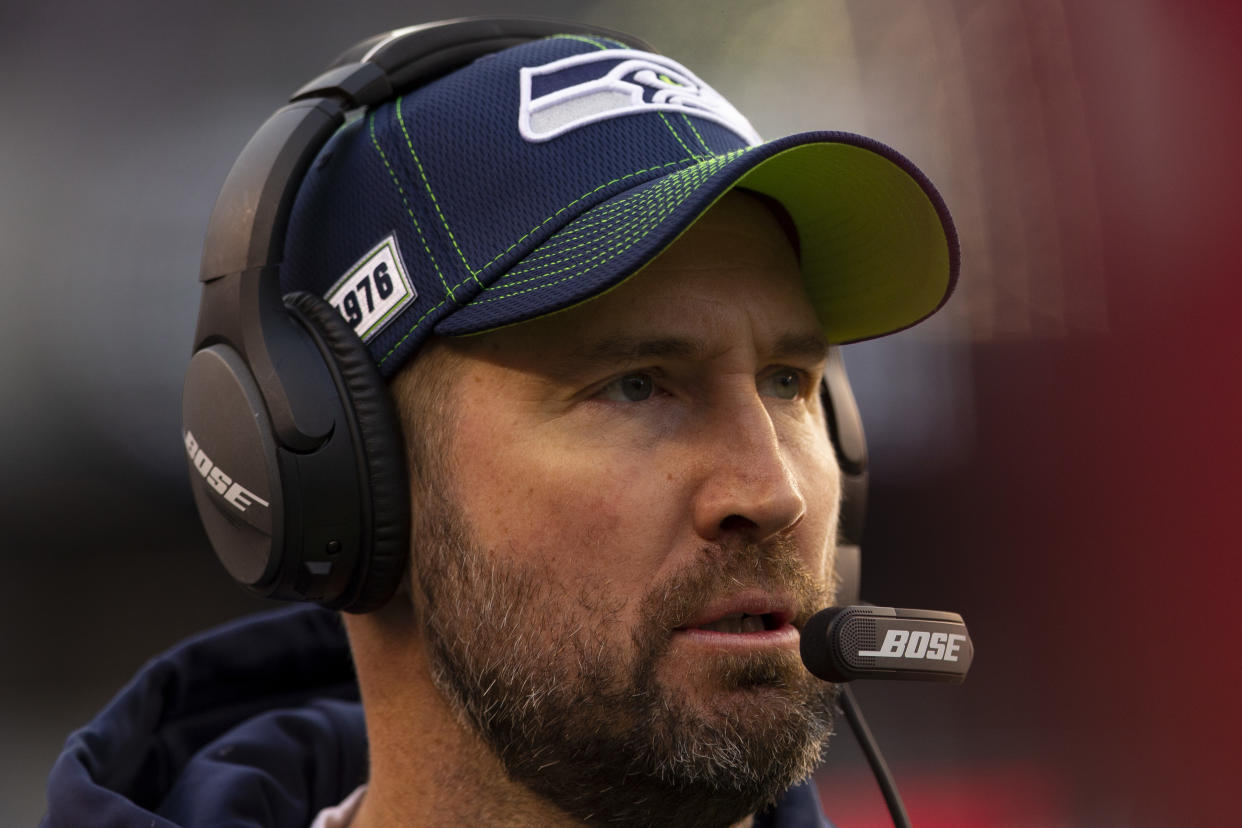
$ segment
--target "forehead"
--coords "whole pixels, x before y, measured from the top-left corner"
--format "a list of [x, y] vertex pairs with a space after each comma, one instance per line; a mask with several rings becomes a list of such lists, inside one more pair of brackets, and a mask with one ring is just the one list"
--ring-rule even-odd
[[465, 351], [503, 353], [515, 348], [553, 353], [574, 352], [606, 339], [683, 338], [701, 343], [712, 351], [748, 339], [759, 350], [773, 349], [792, 338], [823, 338], [821, 325], [807, 297], [793, 244], [773, 209], [750, 193], [735, 191], [728, 193], [651, 264], [613, 290], [567, 310], [515, 326], [461, 340]]

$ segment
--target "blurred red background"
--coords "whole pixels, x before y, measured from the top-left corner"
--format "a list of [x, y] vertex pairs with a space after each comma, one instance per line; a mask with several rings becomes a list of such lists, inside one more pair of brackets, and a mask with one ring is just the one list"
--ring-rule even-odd
[[[1235, 3], [1063, 3], [1069, 69], [1035, 44], [1046, 30], [1049, 4], [1019, 4], [1024, 30], [1002, 48], [1028, 51], [1029, 60], [996, 61], [996, 44], [963, 46], [977, 129], [984, 226], [1007, 245], [991, 245], [988, 312], [974, 299], [970, 356], [974, 427], [969, 459], [917, 491], [878, 493], [873, 513], [903, 514], [912, 522], [899, 529], [871, 524], [871, 548], [898, 548], [924, 535], [962, 556], [947, 578], [932, 562], [901, 562], [918, 587], [886, 584], [911, 603], [934, 593], [968, 608], [978, 649], [972, 693], [989, 699], [971, 715], [973, 734], [1010, 730], [1016, 739], [995, 763], [908, 767], [898, 778], [914, 823], [921, 826], [1048, 825], [1237, 825], [1235, 794], [1242, 730], [1239, 708], [1242, 554], [1242, 224], [1242, 8]], [[821, 776], [828, 811], [844, 827], [887, 824], [873, 786], [863, 777]], [[980, 5], [957, 3], [961, 38], [987, 33]], [[1023, 165], [1033, 152], [1043, 152], [1042, 166]], [[1035, 228], [1052, 218], [1056, 229], [1041, 236]], [[977, 274], [980, 261], [965, 260], [964, 274]], [[989, 58], [972, 64], [972, 47]]]
[[[1069, 716], [1076, 774], [1134, 797], [1136, 809], [1170, 825], [1236, 824], [1235, 792], [1242, 719], [1238, 704], [1242, 662], [1239, 656], [1242, 492], [1242, 249], [1242, 63], [1242, 8], [1233, 3], [1159, 3], [1156, 47], [1140, 61], [1118, 63], [1115, 52], [1076, 40], [1096, 163], [1112, 324], [1109, 338], [1086, 342], [1052, 362], [1054, 378], [1050, 444], [1063, 444], [1071, 461], [1068, 480], [1048, 480], [1067, 544], [1050, 537], [1059, 574], [1042, 578], [1067, 611], [1086, 610], [1079, 624], [1063, 617], [1054, 669], [1085, 680], [1058, 684], [1054, 700]], [[1078, 5], [1070, 14], [1104, 43], [1114, 18]]]

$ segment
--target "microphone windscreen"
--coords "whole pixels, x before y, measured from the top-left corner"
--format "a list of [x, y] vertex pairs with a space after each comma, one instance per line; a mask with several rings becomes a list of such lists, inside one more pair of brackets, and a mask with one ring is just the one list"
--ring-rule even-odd
[[844, 682], [860, 678], [937, 681], [959, 683], [964, 680], [973, 659], [973, 645], [962, 617], [951, 612], [858, 605], [828, 608], [817, 613], [805, 624], [801, 633], [800, 649], [804, 665], [816, 676], [827, 681]]

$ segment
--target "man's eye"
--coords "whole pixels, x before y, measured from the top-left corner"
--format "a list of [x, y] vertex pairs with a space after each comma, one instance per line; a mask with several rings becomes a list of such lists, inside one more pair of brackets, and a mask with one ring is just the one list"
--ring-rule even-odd
[[760, 393], [783, 399], [791, 400], [796, 398], [800, 395], [803, 385], [802, 375], [798, 371], [791, 369], [782, 369], [760, 378], [758, 385]]
[[600, 396], [611, 401], [620, 402], [637, 402], [644, 401], [650, 398], [654, 390], [654, 383], [650, 374], [642, 373], [632, 373], [619, 378], [610, 383], [601, 390]]

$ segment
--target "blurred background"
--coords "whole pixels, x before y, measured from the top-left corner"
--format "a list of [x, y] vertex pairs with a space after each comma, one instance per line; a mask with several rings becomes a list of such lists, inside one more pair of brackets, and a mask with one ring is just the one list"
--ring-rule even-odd
[[[398, 25], [470, 14], [530, 14], [577, 19], [634, 33], [689, 66], [737, 105], [767, 138], [818, 127], [862, 132], [906, 152], [942, 190], [960, 229], [964, 264], [956, 298], [927, 325], [845, 351], [872, 448], [871, 506], [864, 550], [864, 597], [881, 604], [959, 610], [970, 623], [979, 656], [964, 687], [864, 685], [855, 688], [919, 826], [1234, 825], [1229, 794], [1239, 768], [1239, 623], [1242, 373], [1239, 327], [1242, 106], [1241, 13], [1233, 3], [1138, 0], [876, 0], [505, 2], [114, 2], [0, 0], [0, 485], [0, 825], [34, 825], [43, 809], [43, 781], [68, 732], [87, 721], [147, 658], [200, 628], [266, 606], [238, 592], [214, 561], [193, 511], [178, 432], [180, 388], [197, 307], [201, 239], [215, 195], [244, 141], [283, 99], [353, 41]], [[852, 738], [842, 733], [820, 778], [827, 813], [843, 828], [889, 824]]]

